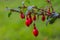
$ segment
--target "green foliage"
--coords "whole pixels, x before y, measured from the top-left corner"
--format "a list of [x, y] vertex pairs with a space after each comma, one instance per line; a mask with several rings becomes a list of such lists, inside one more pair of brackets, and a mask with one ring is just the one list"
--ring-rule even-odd
[[12, 13], [10, 12], [8, 15], [8, 17], [10, 17]]
[[[25, 19], [22, 20], [20, 17], [20, 15], [18, 13], [12, 13], [11, 17], [10, 14], [9, 14], [10, 18], [8, 18], [8, 13], [9, 13], [8, 11], [5, 11], [5, 8], [7, 6], [11, 8], [17, 8], [18, 6], [21, 6], [21, 3], [23, 0], [0, 0], [0, 40], [43, 40], [45, 37], [48, 37], [48, 40], [60, 40], [60, 19], [57, 19], [56, 22], [54, 24], [48, 24], [48, 26], [45, 25], [45, 22], [42, 22], [41, 17], [40, 17], [40, 19], [36, 21], [36, 25], [38, 30], [39, 30], [39, 34], [38, 37], [35, 37], [33, 36], [32, 31], [33, 30], [33, 22], [32, 25], [28, 28], [25, 26]], [[28, 6], [28, 5], [35, 5], [38, 6], [39, 8], [42, 8], [48, 5], [45, 0], [24, 0], [25, 1], [25, 3]], [[55, 10], [55, 11], [60, 12], [60, 0], [52, 0], [52, 4]], [[29, 1], [31, 1], [29, 2]], [[30, 3], [30, 4], [29, 4]]]

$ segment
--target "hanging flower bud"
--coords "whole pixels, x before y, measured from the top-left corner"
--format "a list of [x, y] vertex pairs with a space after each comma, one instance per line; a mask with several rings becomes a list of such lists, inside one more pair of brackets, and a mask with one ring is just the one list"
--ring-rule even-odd
[[25, 23], [27, 27], [28, 26], [29, 28], [30, 24], [30, 21], [28, 17], [27, 18]]
[[42, 21], [45, 21], [45, 15], [42, 16]]
[[21, 12], [20, 16], [23, 20], [25, 18], [25, 14], [24, 16], [23, 12]]
[[35, 23], [34, 25], [33, 34], [36, 38], [38, 35], [38, 30], [36, 28]]
[[30, 23], [31, 25], [33, 21], [31, 15], [29, 17]]
[[36, 21], [36, 15], [34, 15], [33, 18], [34, 21]]

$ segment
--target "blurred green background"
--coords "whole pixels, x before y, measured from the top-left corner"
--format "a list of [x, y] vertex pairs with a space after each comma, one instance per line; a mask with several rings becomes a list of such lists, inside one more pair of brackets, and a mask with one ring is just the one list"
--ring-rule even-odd
[[[25, 3], [27, 6], [31, 5], [35, 5], [41, 8], [42, 7], [44, 7], [48, 5], [46, 2], [46, 0], [0, 0], [0, 40], [60, 40], [60, 19], [57, 19], [54, 24], [52, 24], [50, 25], [49, 23], [47, 27], [45, 24], [46, 21], [44, 22], [41, 21], [41, 17], [38, 22], [38, 20], [37, 19], [36, 24], [37, 28], [39, 32], [39, 35], [36, 37], [34, 37], [33, 33], [32, 35], [33, 25], [32, 23], [31, 25], [28, 29], [28, 27], [26, 27], [25, 23], [25, 19], [21, 19], [19, 15], [19, 14], [14, 12], [9, 19], [8, 16], [9, 11], [8, 11], [4, 8], [7, 6], [10, 8], [17, 8], [17, 7], [22, 5], [22, 3], [20, 2], [25, 1]], [[60, 0], [52, 0], [52, 4], [56, 12], [60, 12]], [[29, 2], [30, 2], [30, 3], [29, 4]]]

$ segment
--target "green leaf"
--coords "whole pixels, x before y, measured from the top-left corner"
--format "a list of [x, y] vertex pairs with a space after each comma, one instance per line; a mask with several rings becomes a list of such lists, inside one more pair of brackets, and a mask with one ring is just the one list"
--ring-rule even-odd
[[10, 17], [12, 13], [10, 12], [8, 15], [8, 17]]
[[56, 20], [58, 18], [54, 17], [56, 18], [52, 18], [49, 23], [49, 24], [53, 24]]

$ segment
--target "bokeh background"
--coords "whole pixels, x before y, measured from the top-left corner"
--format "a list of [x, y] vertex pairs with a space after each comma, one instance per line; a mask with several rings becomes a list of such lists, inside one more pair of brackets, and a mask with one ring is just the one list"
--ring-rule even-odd
[[[6, 7], [13, 8], [17, 8], [18, 6], [22, 6], [22, 1], [25, 1], [25, 3], [27, 6], [34, 5], [38, 6], [38, 7], [42, 8], [49, 5], [47, 4], [46, 0], [0, 0], [0, 40], [60, 40], [60, 19], [57, 19], [54, 24], [48, 24], [48, 26], [45, 25], [46, 20], [45, 22], [42, 22], [41, 20], [41, 16], [39, 20], [39, 22], [37, 19], [36, 24], [37, 28], [39, 32], [39, 35], [36, 37], [34, 37], [33, 33], [32, 35], [33, 25], [32, 23], [30, 27], [26, 27], [25, 23], [25, 19], [21, 19], [19, 14], [15, 12], [13, 13], [12, 14], [10, 18], [8, 18], [8, 13], [10, 12], [5, 9]], [[60, 0], [52, 0], [52, 4], [54, 8], [54, 9], [56, 12], [60, 12]]]

